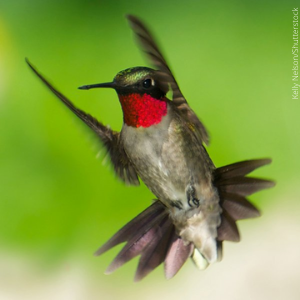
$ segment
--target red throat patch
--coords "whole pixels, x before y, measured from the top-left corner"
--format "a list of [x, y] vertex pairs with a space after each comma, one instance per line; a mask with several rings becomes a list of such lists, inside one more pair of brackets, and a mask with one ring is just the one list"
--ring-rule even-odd
[[166, 99], [158, 100], [147, 94], [141, 95], [137, 93], [125, 95], [119, 95], [119, 99], [121, 104], [124, 116], [124, 121], [128, 126], [137, 127], [148, 127], [157, 124], [161, 122], [163, 116], [167, 115], [167, 103]]

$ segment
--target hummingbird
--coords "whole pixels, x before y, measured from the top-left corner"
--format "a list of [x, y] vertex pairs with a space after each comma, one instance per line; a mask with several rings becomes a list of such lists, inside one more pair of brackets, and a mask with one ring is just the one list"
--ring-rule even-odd
[[[27, 63], [32, 70], [63, 103], [96, 134], [106, 149], [117, 176], [127, 184], [138, 185], [141, 179], [156, 197], [152, 204], [122, 228], [95, 253], [100, 255], [119, 244], [126, 243], [105, 272], [111, 273], [136, 256], [140, 257], [134, 281], [139, 281], [163, 262], [166, 279], [172, 278], [190, 257], [199, 269], [204, 269], [209, 265], [222, 259], [222, 249], [223, 241], [239, 242], [240, 237], [236, 221], [260, 216], [260, 211], [245, 198], [260, 190], [274, 186], [274, 181], [246, 176], [257, 168], [271, 163], [271, 158], [248, 160], [217, 168], [205, 150], [209, 143], [209, 137], [206, 128], [188, 104], [180, 89], [178, 84], [155, 40], [151, 32], [139, 18], [128, 14], [127, 18], [139, 44], [154, 68], [142, 67], [129, 68], [118, 73], [112, 82], [80, 86], [81, 91], [96, 88], [110, 88], [116, 90], [123, 113], [123, 124], [120, 132], [114, 131], [77, 107], [66, 97], [50, 84], [40, 72], [26, 59]], [[172, 99], [167, 98], [168, 91], [172, 93]]]

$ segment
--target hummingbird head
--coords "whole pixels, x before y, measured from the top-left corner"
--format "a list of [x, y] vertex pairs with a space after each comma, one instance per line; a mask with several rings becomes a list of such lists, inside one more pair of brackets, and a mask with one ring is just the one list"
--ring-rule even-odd
[[104, 88], [112, 88], [116, 90], [123, 110], [124, 123], [133, 127], [148, 127], [159, 123], [167, 113], [167, 101], [166, 94], [169, 88], [167, 84], [160, 80], [160, 72], [146, 67], [135, 67], [133, 68], [129, 68], [119, 72], [112, 82], [81, 86], [79, 89]]

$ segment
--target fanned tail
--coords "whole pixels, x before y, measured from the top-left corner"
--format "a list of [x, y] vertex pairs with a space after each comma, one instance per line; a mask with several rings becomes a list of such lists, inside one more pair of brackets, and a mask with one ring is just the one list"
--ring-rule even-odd
[[[201, 254], [194, 248], [194, 244], [185, 242], [177, 235], [175, 227], [169, 215], [167, 208], [158, 200], [140, 214], [128, 223], [120, 230], [96, 252], [96, 255], [100, 255], [117, 245], [126, 242], [124, 246], [106, 270], [107, 274], [111, 273], [136, 256], [140, 255], [140, 258], [135, 276], [135, 282], [142, 279], [159, 265], [164, 262], [165, 275], [167, 279], [172, 278], [179, 270], [190, 256], [200, 269], [204, 269], [208, 264]], [[222, 260], [222, 244], [224, 240], [232, 241], [236, 242], [240, 240], [239, 232], [236, 223], [238, 220], [256, 217], [260, 215], [256, 207], [249, 202], [245, 197], [254, 193], [260, 190], [274, 186], [274, 182], [256, 178], [244, 177], [259, 167], [272, 163], [270, 159], [260, 159], [240, 162], [216, 169], [214, 172], [214, 184], [218, 190], [220, 201], [220, 205], [222, 208], [221, 223], [218, 229], [217, 245], [218, 255], [218, 260]]]
[[192, 244], [185, 244], [179, 236], [175, 232], [175, 228], [164, 205], [160, 201], [156, 201], [149, 207], [119, 230], [113, 237], [98, 250], [95, 254], [100, 255], [117, 245], [124, 242], [127, 242], [106, 270], [107, 275], [111, 273], [136, 256], [141, 255], [135, 277], [135, 282], [142, 279], [163, 262], [165, 262], [165, 272], [167, 279], [172, 278], [178, 271], [191, 254], [193, 248]]
[[248, 201], [245, 197], [263, 189], [269, 188], [275, 185], [273, 181], [249, 177], [244, 177], [256, 169], [260, 167], [271, 163], [271, 159], [259, 159], [257, 160], [252, 160], [244, 161], [219, 168], [216, 169], [214, 175], [214, 184], [218, 190], [220, 198], [220, 204], [223, 211], [221, 217], [221, 224], [218, 229], [218, 250], [221, 257], [222, 253], [222, 243], [224, 240], [238, 242], [240, 239], [239, 231], [235, 222], [242, 219], [252, 218], [260, 216], [260, 213], [256, 207]]

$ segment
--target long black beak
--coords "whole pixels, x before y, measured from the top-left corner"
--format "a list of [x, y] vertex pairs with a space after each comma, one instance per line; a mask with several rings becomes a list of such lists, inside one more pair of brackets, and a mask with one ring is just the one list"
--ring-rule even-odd
[[104, 83], [96, 84], [88, 85], [80, 86], [79, 89], [88, 90], [88, 89], [97, 88], [115, 88], [116, 86], [117, 85], [113, 82], [108, 82], [110, 83]]

